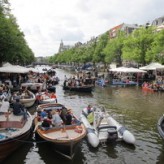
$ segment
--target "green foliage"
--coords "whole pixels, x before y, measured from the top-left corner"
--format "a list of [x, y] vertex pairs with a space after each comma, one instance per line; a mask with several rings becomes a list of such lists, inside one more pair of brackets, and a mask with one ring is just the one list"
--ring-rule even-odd
[[155, 36], [155, 37], [150, 50], [146, 53], [146, 59], [148, 62], [155, 61], [159, 62], [163, 64], [164, 64], [164, 30], [162, 30], [159, 32], [154, 34]]
[[151, 47], [152, 43], [154, 39], [154, 32], [153, 28], [149, 27], [150, 28], [144, 28], [144, 27], [133, 31], [133, 33], [127, 37], [128, 38], [124, 41], [123, 54], [123, 59], [131, 61], [136, 61], [137, 63], [141, 63], [145, 65], [146, 63], [146, 54], [149, 50]]
[[93, 61], [96, 62], [105, 62], [105, 55], [104, 51], [103, 51], [106, 46], [108, 42], [109, 35], [107, 31], [106, 33], [103, 34], [99, 37], [95, 46], [95, 50], [93, 56]]
[[147, 28], [143, 27], [140, 27], [132, 32], [130, 35], [126, 36], [124, 32], [120, 31], [118, 33], [116, 38], [110, 39], [109, 40], [109, 36], [108, 32], [107, 32], [103, 34], [95, 40], [91, 40], [91, 42], [87, 44], [83, 44], [82, 46], [72, 48], [59, 54], [54, 55], [53, 59], [52, 57], [50, 62], [69, 63], [84, 63], [88, 62], [99, 63], [97, 62], [110, 63], [115, 62], [119, 65], [122, 65], [122, 61], [125, 60], [130, 61], [134, 61], [137, 63], [144, 64], [148, 63], [152, 61], [157, 61], [161, 63], [164, 63], [164, 31], [163, 29], [162, 31], [157, 33], [155, 29], [152, 27]]
[[[6, 1], [0, 1], [0, 9], [1, 7], [0, 14], [0, 54], [1, 62], [9, 62], [14, 64], [15, 63], [17, 64], [19, 61], [19, 64], [29, 64], [35, 60], [35, 59], [34, 55], [32, 51], [29, 47], [24, 38], [24, 36], [23, 32], [20, 31], [19, 27], [16, 22], [16, 20], [9, 12], [3, 12], [7, 10], [5, 9], [7, 8], [2, 7], [6, 5], [3, 3], [9, 3]], [[9, 11], [9, 8], [8, 10], [6, 11]]]
[[122, 65], [122, 53], [123, 43], [126, 38], [125, 33], [120, 31], [119, 31], [118, 36], [116, 38], [109, 40], [107, 45], [104, 50], [105, 56], [105, 61], [108, 63], [116, 62], [117, 63], [120, 65]]

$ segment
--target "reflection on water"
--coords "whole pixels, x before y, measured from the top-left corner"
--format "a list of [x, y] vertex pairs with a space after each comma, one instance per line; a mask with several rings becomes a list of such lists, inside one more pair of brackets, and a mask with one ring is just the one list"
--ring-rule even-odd
[[[88, 105], [86, 104], [99, 105], [104, 106], [115, 119], [119, 122], [125, 125], [126, 128], [133, 133], [136, 138], [136, 145], [134, 146], [128, 145], [123, 142], [112, 143], [105, 147], [100, 146], [95, 149], [89, 146], [86, 140], [83, 140], [73, 161], [66, 160], [61, 157], [53, 152], [45, 143], [35, 143], [27, 144], [21, 148], [8, 158], [4, 163], [9, 164], [14, 163], [23, 164], [21, 163], [32, 164], [30, 163], [47, 164], [57, 163], [66, 164], [64, 163], [73, 164], [102, 164], [111, 163], [118, 164], [122, 163], [129, 164], [140, 164], [145, 163], [152, 164], [156, 163], [160, 164], [164, 163], [164, 141], [160, 137], [157, 131], [156, 123], [159, 118], [164, 112], [164, 93], [155, 93], [143, 92], [140, 87], [109, 87], [103, 88], [97, 86], [92, 94], [84, 93], [67, 92], [63, 91], [62, 86], [64, 75], [71, 76], [71, 74], [62, 70], [57, 69], [57, 74], [60, 79], [60, 84], [56, 86], [56, 90], [58, 98], [58, 102], [62, 103], [66, 106], [72, 108], [76, 115], [79, 116], [82, 109]], [[33, 113], [35, 108], [31, 108], [30, 112]]]

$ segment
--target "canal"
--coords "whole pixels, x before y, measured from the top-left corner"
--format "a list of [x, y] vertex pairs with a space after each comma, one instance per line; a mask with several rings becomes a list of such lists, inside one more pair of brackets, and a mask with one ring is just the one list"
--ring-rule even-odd
[[[80, 117], [81, 110], [89, 104], [95, 106], [99, 105], [104, 106], [117, 121], [124, 125], [129, 131], [133, 133], [136, 138], [136, 145], [134, 146], [128, 145], [123, 142], [111, 143], [106, 147], [100, 146], [96, 149], [89, 146], [86, 140], [83, 140], [73, 161], [71, 161], [64, 159], [55, 153], [47, 147], [46, 143], [35, 142], [35, 135], [23, 146], [5, 160], [3, 164], [11, 164], [15, 163], [20, 164], [65, 164], [105, 164], [109, 163], [114, 164], [156, 164], [154, 163], [163, 164], [164, 162], [164, 142], [159, 135], [157, 131], [157, 121], [164, 112], [164, 93], [155, 93], [143, 92], [140, 87], [108, 87], [104, 88], [97, 86], [94, 91], [90, 94], [86, 93], [80, 93], [68, 92], [63, 91], [62, 86], [64, 75], [71, 76], [71, 73], [65, 71], [57, 68], [57, 75], [60, 79], [60, 83], [56, 87], [56, 91], [59, 103], [62, 103], [66, 106], [72, 108], [76, 115]], [[34, 108], [31, 108], [29, 112], [34, 113]]]

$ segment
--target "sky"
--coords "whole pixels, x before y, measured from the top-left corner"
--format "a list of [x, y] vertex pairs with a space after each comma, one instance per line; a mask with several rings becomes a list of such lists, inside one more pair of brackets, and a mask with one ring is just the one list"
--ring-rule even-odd
[[131, 24], [135, 24], [142, 25], [147, 23], [147, 22], [151, 23], [155, 19], [164, 16], [164, 0], [99, 0], [10, 0], [11, 8], [11, 13], [15, 16], [21, 31], [25, 34], [25, 38], [29, 46], [34, 53], [35, 57], [44, 57], [51, 56], [58, 53], [59, 47], [61, 39], [65, 45], [73, 45], [78, 42], [86, 43], [88, 41], [92, 38], [104, 33], [110, 29], [122, 23]]

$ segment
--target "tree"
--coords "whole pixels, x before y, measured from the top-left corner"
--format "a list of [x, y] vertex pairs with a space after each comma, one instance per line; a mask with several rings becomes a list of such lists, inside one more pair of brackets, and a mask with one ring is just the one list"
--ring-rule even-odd
[[108, 42], [109, 36], [107, 31], [106, 33], [102, 34], [97, 40], [96, 44], [94, 46], [95, 50], [93, 56], [93, 62], [103, 62], [104, 64], [105, 60], [105, 55], [104, 51], [103, 51], [106, 46]]
[[122, 50], [124, 41], [126, 38], [125, 33], [121, 31], [120, 32], [119, 30], [118, 35], [116, 38], [112, 39], [109, 40], [107, 45], [104, 50], [105, 56], [105, 61], [109, 63], [114, 62], [116, 62], [120, 67], [122, 64]]
[[[31, 63], [31, 62], [35, 60], [35, 59], [34, 55], [32, 51], [29, 47], [25, 39], [24, 40], [24, 36], [23, 32], [20, 31], [19, 27], [16, 22], [16, 20], [13, 15], [9, 13], [9, 8], [10, 7], [6, 7], [6, 3], [9, 6], [9, 4], [7, 0], [1, 0], [0, 3], [0, 45], [0, 54], [1, 62], [0, 64], [2, 64], [2, 62], [6, 62], [17, 63], [19, 60], [19, 64]], [[5, 9], [4, 7], [5, 5]]]
[[151, 48], [152, 43], [154, 39], [154, 31], [152, 27], [146, 28], [143, 27], [135, 30], [134, 30], [132, 34], [128, 36], [126, 40], [124, 41], [123, 54], [123, 59], [131, 61], [134, 61], [138, 63], [142, 63], [144, 66], [146, 63], [146, 55], [147, 51]]
[[161, 31], [153, 35], [155, 36], [154, 39], [153, 43], [152, 44], [151, 48], [146, 54], [146, 60], [147, 62], [156, 61], [161, 63], [164, 64], [164, 30], [161, 30]]

